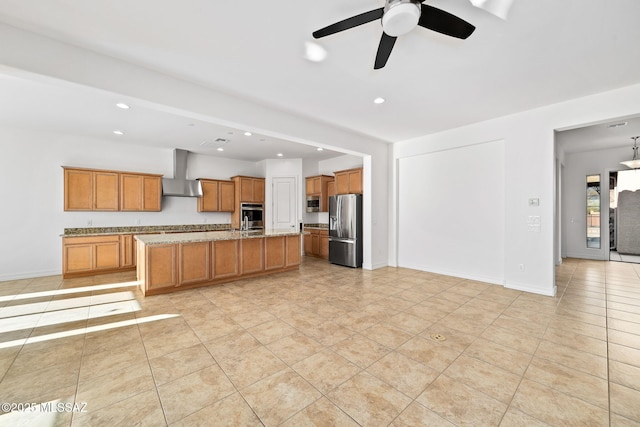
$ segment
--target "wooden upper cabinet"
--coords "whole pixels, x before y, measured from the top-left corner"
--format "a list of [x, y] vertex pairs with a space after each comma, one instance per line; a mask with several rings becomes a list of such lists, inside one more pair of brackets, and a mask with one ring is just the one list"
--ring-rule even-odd
[[203, 191], [203, 196], [198, 199], [198, 212], [233, 212], [235, 209], [235, 183], [232, 181], [225, 181], [204, 179], [200, 179]]
[[318, 196], [320, 199], [319, 212], [328, 212], [328, 205], [329, 189], [330, 183], [332, 183], [334, 178], [330, 176], [326, 175], [320, 175], [318, 176], [306, 177], [306, 196]]
[[265, 199], [265, 178], [260, 178], [241, 176], [236, 176], [231, 178], [234, 183], [235, 183], [236, 187], [235, 191], [237, 196], [236, 204], [243, 203], [263, 203]]
[[64, 167], [64, 211], [161, 211], [161, 175], [154, 175], [112, 171], [69, 168]]
[[335, 188], [336, 194], [362, 194], [363, 190], [362, 179], [362, 168], [358, 168], [356, 169], [352, 169], [335, 172]]
[[93, 172], [88, 170], [64, 169], [64, 211], [87, 210], [93, 210]]
[[120, 211], [161, 211], [161, 178], [158, 176], [152, 176], [128, 173], [122, 173], [120, 179]]

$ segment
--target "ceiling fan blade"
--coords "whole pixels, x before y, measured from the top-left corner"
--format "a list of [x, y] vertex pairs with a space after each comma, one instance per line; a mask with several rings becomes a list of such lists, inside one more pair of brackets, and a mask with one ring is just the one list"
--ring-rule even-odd
[[468, 38], [475, 31], [475, 26], [460, 18], [440, 9], [427, 5], [421, 3], [421, 15], [418, 24], [423, 27], [449, 36], [464, 39]]
[[374, 65], [374, 69], [378, 69], [383, 68], [386, 64], [395, 43], [397, 37], [390, 36], [383, 32], [379, 45]]
[[315, 39], [323, 37], [339, 32], [382, 18], [384, 12], [384, 8], [380, 8], [357, 15], [338, 22], [311, 33]]

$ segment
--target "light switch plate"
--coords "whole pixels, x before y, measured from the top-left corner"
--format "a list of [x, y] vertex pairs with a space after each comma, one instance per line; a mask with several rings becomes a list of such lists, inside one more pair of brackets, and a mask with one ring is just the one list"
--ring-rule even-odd
[[528, 200], [528, 204], [530, 207], [539, 206], [539, 198], [529, 198]]

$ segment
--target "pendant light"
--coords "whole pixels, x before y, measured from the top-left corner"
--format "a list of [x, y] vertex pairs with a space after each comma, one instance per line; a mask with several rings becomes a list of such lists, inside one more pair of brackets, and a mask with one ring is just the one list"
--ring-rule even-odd
[[626, 161], [620, 163], [632, 169], [636, 169], [640, 168], [640, 159], [638, 159], [638, 151], [637, 140], [640, 136], [635, 136], [635, 137], [630, 138], [634, 140], [633, 152], [633, 156], [632, 160]]

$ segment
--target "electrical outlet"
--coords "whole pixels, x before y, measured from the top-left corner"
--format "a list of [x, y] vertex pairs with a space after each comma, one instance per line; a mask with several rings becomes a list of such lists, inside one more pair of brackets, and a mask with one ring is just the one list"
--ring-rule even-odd
[[87, 226], [92, 226], [92, 220], [90, 219], [88, 220], [87, 221]]
[[525, 270], [525, 265], [523, 264], [519, 264], [519, 270], [522, 272], [526, 271]]

